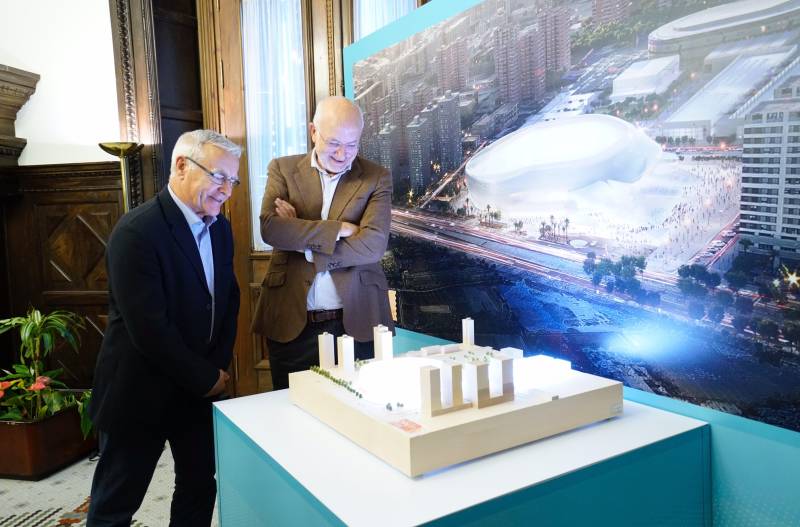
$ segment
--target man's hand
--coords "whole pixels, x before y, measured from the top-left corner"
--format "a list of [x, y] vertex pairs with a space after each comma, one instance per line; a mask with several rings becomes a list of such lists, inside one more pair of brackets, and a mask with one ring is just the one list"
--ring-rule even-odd
[[343, 238], [351, 236], [359, 232], [359, 226], [348, 222], [342, 222], [340, 229], [338, 234], [339, 238]]
[[283, 200], [280, 198], [276, 198], [274, 203], [276, 207], [275, 211], [278, 216], [282, 218], [296, 218], [297, 216], [295, 208], [287, 201]]
[[223, 370], [219, 369], [219, 376], [217, 381], [211, 389], [204, 397], [212, 397], [220, 394], [225, 391], [227, 382], [230, 378], [229, 374]]

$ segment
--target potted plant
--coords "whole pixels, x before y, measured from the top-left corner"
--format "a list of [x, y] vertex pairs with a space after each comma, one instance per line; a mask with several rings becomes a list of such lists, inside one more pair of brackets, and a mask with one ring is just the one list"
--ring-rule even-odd
[[9, 370], [2, 370], [0, 381], [0, 476], [28, 479], [40, 479], [73, 462], [95, 448], [96, 441], [88, 436], [91, 426], [86, 410], [90, 395], [90, 391], [70, 391], [57, 379], [62, 370], [44, 371], [45, 358], [63, 341], [78, 352], [78, 330], [85, 327], [82, 317], [67, 311], [54, 311], [46, 315], [35, 309], [30, 309], [26, 316], [0, 320], [0, 335], [17, 327], [21, 344], [18, 362]]

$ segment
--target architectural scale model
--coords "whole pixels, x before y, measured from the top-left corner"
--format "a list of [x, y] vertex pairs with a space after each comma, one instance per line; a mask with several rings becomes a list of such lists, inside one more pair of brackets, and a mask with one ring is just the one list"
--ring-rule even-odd
[[391, 332], [384, 326], [374, 327], [375, 359], [363, 362], [354, 361], [354, 339], [346, 335], [338, 338], [339, 361], [335, 362], [334, 337], [326, 332], [319, 336], [319, 368], [290, 374], [289, 387], [292, 402], [407, 475], [413, 477], [622, 414], [622, 383], [572, 370], [569, 362], [542, 355], [527, 357], [517, 348], [491, 349], [474, 343], [474, 320], [463, 319], [461, 343], [426, 347], [394, 358]]

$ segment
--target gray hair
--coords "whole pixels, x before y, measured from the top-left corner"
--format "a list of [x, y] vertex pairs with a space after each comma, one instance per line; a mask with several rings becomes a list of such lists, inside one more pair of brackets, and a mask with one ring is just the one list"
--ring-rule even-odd
[[178, 139], [173, 150], [171, 160], [171, 173], [175, 173], [177, 158], [182, 156], [202, 160], [203, 157], [202, 152], [204, 145], [212, 145], [222, 149], [237, 158], [241, 157], [242, 147], [238, 145], [216, 131], [204, 129], [200, 129], [183, 133]]
[[349, 110], [357, 113], [359, 125], [363, 130], [364, 122], [363, 112], [360, 107], [350, 99], [342, 96], [330, 96], [323, 99], [317, 104], [312, 121], [315, 127], [319, 128], [324, 114], [330, 111], [336, 111]]

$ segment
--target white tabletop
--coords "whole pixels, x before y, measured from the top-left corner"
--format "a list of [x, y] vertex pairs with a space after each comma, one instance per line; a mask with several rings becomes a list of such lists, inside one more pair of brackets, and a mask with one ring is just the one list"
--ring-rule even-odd
[[703, 426], [703, 422], [625, 400], [622, 416], [418, 477], [409, 478], [289, 402], [288, 389], [215, 403], [217, 408], [243, 432], [347, 525], [354, 526], [379, 524], [384, 527], [425, 523], [515, 491], [559, 477], [645, 446]]

